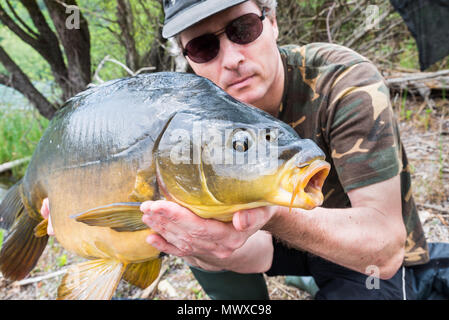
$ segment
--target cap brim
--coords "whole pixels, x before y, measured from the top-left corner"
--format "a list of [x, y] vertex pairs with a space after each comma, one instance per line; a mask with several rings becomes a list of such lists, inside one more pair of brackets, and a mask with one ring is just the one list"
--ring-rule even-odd
[[224, 10], [228, 8], [247, 1], [249, 0], [235, 0], [231, 1], [215, 0], [210, 0], [195, 5], [195, 11], [190, 8], [184, 12], [178, 14], [168, 21], [166, 21], [162, 31], [162, 36], [165, 38], [170, 38], [193, 25], [210, 16], [216, 13]]

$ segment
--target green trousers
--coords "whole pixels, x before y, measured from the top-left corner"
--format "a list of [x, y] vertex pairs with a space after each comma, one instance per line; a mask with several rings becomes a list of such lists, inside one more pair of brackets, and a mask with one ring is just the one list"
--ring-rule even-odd
[[215, 272], [207, 271], [191, 266], [190, 268], [195, 277], [209, 297], [213, 300], [268, 300], [269, 296], [267, 286], [263, 274], [242, 274], [229, 271], [223, 271]]

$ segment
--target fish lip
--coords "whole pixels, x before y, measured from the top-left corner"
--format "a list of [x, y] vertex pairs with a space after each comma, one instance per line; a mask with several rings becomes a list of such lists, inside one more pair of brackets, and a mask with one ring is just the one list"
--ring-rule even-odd
[[[304, 174], [304, 178], [301, 183], [302, 183], [302, 187], [305, 193], [309, 195], [317, 195], [317, 194], [322, 196], [322, 189], [324, 182], [328, 175], [330, 170], [330, 164], [322, 159], [318, 159], [313, 161], [307, 166]], [[318, 205], [322, 204], [323, 198], [320, 202]], [[310, 183], [313, 182], [313, 184]]]
[[272, 202], [284, 206], [300, 208], [309, 210], [321, 205], [324, 201], [324, 197], [322, 193], [322, 188], [330, 170], [330, 164], [324, 160], [324, 157], [319, 156], [304, 163], [298, 163], [295, 156], [286, 163], [281, 171], [278, 190], [272, 198]]

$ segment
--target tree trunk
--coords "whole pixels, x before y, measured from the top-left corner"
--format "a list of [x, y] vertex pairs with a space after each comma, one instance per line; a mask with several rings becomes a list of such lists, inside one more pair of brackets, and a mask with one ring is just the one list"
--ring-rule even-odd
[[9, 56], [4, 49], [0, 45], [0, 62], [4, 65], [5, 69], [9, 72], [9, 77], [8, 75], [0, 74], [0, 84], [2, 84], [13, 88], [20, 92], [35, 106], [44, 117], [51, 119], [57, 109], [37, 90], [26, 75], [22, 71], [14, 62]]
[[[91, 82], [91, 68], [90, 45], [90, 36], [87, 22], [81, 13], [78, 8], [77, 14], [79, 19], [79, 25], [70, 30], [66, 25], [66, 21], [68, 17], [65, 6], [60, 3], [53, 0], [44, 0], [47, 7], [54, 25], [58, 34], [61, 44], [63, 45], [65, 54], [67, 58], [68, 70], [68, 81], [70, 90], [68, 94], [70, 98], [77, 93], [86, 89], [87, 85]], [[65, 4], [69, 6], [76, 6], [76, 1], [72, 0], [64, 0]]]
[[139, 57], [134, 37], [134, 21], [132, 9], [129, 0], [117, 0], [117, 21], [121, 30], [121, 35], [120, 42], [125, 46], [126, 50], [126, 65], [134, 72], [140, 68]]

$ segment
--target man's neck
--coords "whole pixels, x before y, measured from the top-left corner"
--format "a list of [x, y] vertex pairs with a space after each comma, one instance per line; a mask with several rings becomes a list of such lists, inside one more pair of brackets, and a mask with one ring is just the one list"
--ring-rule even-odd
[[285, 79], [285, 72], [284, 67], [280, 53], [279, 52], [278, 59], [278, 70], [274, 80], [263, 99], [253, 105], [269, 113], [275, 117], [279, 116], [280, 107], [282, 100], [284, 91]]

